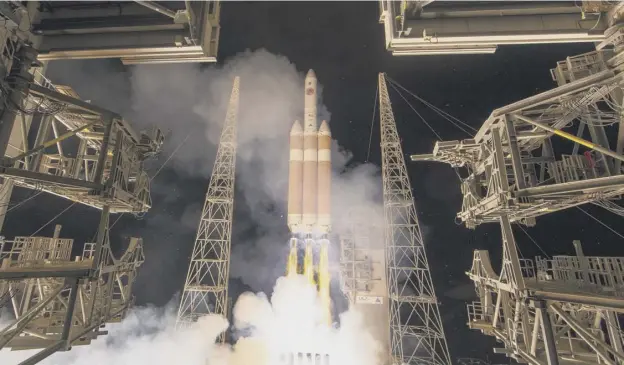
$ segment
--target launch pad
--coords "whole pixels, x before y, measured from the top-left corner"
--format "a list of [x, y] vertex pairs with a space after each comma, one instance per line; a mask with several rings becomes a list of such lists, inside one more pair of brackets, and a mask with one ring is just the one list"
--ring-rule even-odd
[[306, 352], [292, 352], [280, 355], [279, 363], [283, 365], [330, 365], [330, 358], [329, 354], [316, 353]]

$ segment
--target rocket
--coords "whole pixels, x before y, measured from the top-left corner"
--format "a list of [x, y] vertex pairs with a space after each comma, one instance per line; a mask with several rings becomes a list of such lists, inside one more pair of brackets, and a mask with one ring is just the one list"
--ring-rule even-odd
[[[330, 204], [331, 200], [331, 134], [328, 123], [323, 120], [317, 129], [317, 79], [313, 70], [309, 70], [304, 81], [304, 111], [303, 126], [298, 120], [293, 123], [290, 134], [288, 204], [287, 223], [291, 232], [290, 251], [287, 266], [287, 274], [299, 273], [304, 275], [312, 285], [318, 285], [318, 293], [325, 309], [324, 320], [331, 324], [331, 303], [329, 293], [330, 280], [328, 255], [329, 235], [331, 228]], [[301, 270], [299, 270], [298, 250], [303, 247], [304, 257]], [[317, 259], [313, 258], [318, 251]]]
[[331, 228], [330, 204], [331, 178], [331, 154], [330, 150], [331, 138], [331, 133], [327, 122], [323, 120], [317, 130], [317, 79], [313, 70], [309, 70], [305, 79], [304, 108], [304, 119], [303, 128], [298, 120], [293, 123], [290, 134], [289, 182], [288, 201], [288, 214], [287, 218], [290, 231], [294, 234], [315, 235], [327, 235]]

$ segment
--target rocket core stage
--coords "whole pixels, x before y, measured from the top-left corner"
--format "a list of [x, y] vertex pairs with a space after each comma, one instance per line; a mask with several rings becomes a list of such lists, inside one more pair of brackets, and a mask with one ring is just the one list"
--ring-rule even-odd
[[[304, 97], [304, 121], [303, 128], [298, 120], [293, 123], [290, 134], [289, 181], [287, 222], [291, 232], [290, 249], [287, 274], [303, 273], [313, 285], [318, 284], [319, 295], [326, 310], [326, 320], [331, 322], [329, 287], [330, 283], [328, 253], [328, 235], [331, 229], [330, 203], [331, 177], [331, 133], [327, 122], [323, 120], [317, 131], [317, 79], [313, 70], [309, 70], [305, 78]], [[298, 251], [300, 247], [304, 250], [304, 260], [299, 270]], [[319, 252], [315, 261], [315, 252]]]

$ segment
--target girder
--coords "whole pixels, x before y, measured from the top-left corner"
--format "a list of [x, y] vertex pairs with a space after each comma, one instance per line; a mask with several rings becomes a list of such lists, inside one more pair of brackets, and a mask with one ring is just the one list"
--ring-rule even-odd
[[0, 242], [0, 298], [7, 298], [13, 308], [14, 321], [0, 331], [0, 348], [5, 347], [15, 350], [34, 349], [44, 349], [23, 363], [33, 364], [59, 350], [67, 350], [74, 345], [86, 345], [99, 336], [108, 333], [100, 328], [109, 323], [122, 321], [133, 304], [134, 298], [131, 293], [137, 270], [144, 261], [142, 239], [132, 237], [128, 247], [121, 257], [115, 258], [112, 253], [109, 240], [108, 223], [109, 210], [105, 208], [102, 213], [97, 242], [85, 244], [82, 254], [75, 261], [71, 256], [73, 240], [59, 238], [60, 226], [55, 230], [55, 237], [18, 237]]
[[450, 357], [424, 246], [399, 137], [391, 106], [384, 74], [379, 73], [379, 88], [383, 190], [384, 202], [386, 258], [390, 327], [390, 356], [392, 365], [413, 364], [426, 364], [437, 365], [450, 364]]
[[[624, 176], [621, 168], [624, 157], [624, 134], [621, 119], [624, 94], [623, 64], [618, 63], [622, 43], [621, 28], [615, 26], [599, 50], [569, 58], [558, 63], [550, 74], [559, 87], [494, 110], [471, 140], [437, 142], [431, 155], [412, 156], [412, 160], [433, 160], [447, 163], [453, 166], [466, 168], [468, 176], [462, 179], [463, 205], [458, 217], [470, 228], [486, 222], [497, 222], [501, 215], [506, 215], [512, 221], [534, 226], [537, 216], [587, 203], [619, 198], [624, 192]], [[616, 126], [618, 137], [615, 150], [611, 146], [607, 136]], [[571, 148], [565, 146], [564, 141], [572, 142]]]
[[[184, 288], [182, 295], [176, 324], [178, 328], [188, 327], [200, 317], [211, 314], [227, 317], [228, 313], [228, 287], [234, 194], [236, 152], [237, 122], [239, 103], [239, 88], [240, 78], [235, 77], [225, 121], [220, 139], [216, 157], [204, 204], [190, 261]], [[224, 341], [224, 334], [220, 334], [219, 340]]]

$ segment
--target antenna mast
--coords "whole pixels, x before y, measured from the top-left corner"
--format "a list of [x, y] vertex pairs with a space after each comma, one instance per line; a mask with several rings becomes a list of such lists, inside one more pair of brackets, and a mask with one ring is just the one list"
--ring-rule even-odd
[[[231, 239], [234, 193], [236, 151], [237, 121], [239, 105], [239, 77], [235, 77], [233, 87], [214, 165], [190, 262], [187, 276], [179, 308], [176, 328], [182, 328], [188, 326], [202, 316], [213, 314], [221, 315], [227, 317], [228, 280], [229, 276]], [[223, 341], [226, 336], [223, 332], [219, 337], [219, 341]]]
[[450, 357], [430, 273], [406, 167], [387, 88], [384, 73], [379, 73], [379, 88], [382, 164], [385, 226], [386, 257], [387, 263], [390, 330], [390, 353], [392, 365], [413, 364], [451, 364]]

